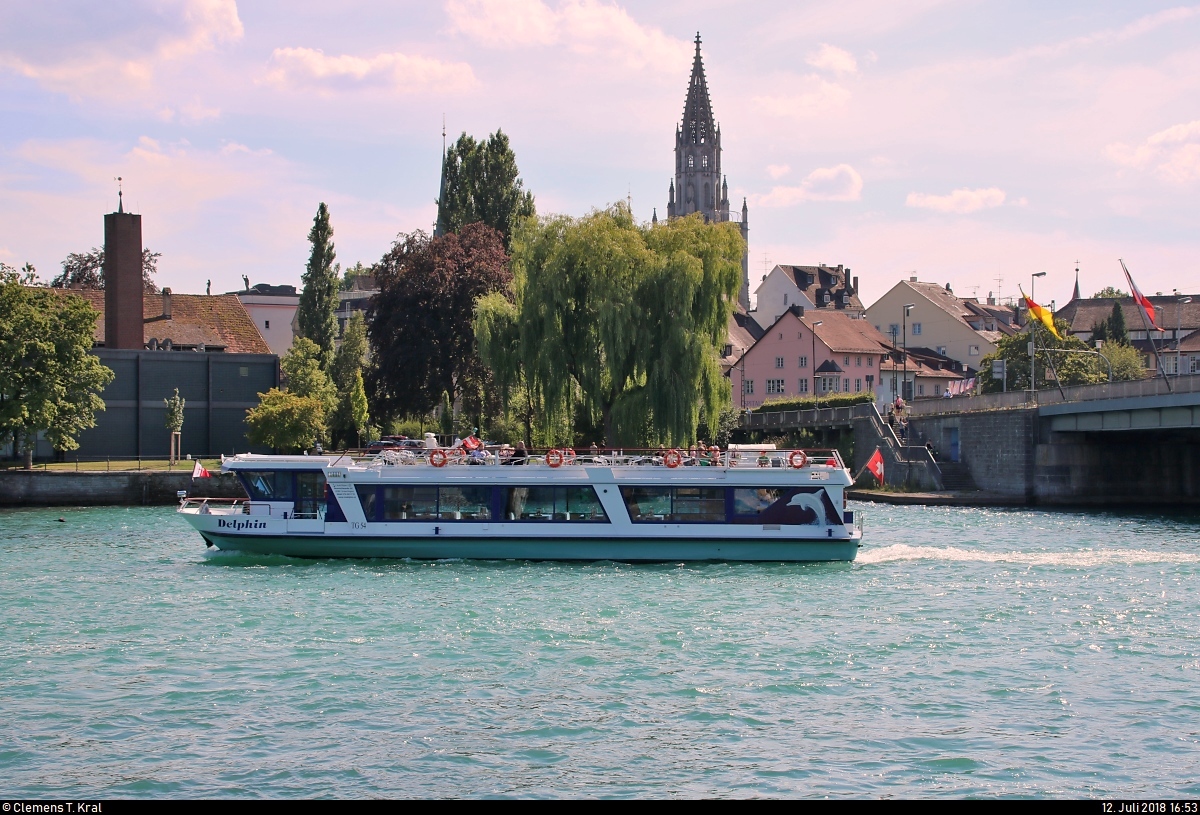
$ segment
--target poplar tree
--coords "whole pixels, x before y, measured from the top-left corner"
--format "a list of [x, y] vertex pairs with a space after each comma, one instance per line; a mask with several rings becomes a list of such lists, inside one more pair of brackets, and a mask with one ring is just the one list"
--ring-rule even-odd
[[336, 254], [332, 239], [333, 233], [328, 209], [325, 203], [320, 202], [308, 239], [312, 247], [306, 270], [302, 277], [303, 287], [299, 302], [297, 318], [300, 336], [312, 340], [320, 350], [321, 368], [328, 370], [332, 362], [337, 331], [336, 313], [340, 283], [340, 268], [334, 264]]
[[369, 422], [369, 414], [363, 377], [363, 369], [367, 355], [367, 341], [365, 321], [361, 313], [354, 313], [348, 322], [340, 345], [335, 355], [331, 372], [334, 385], [337, 391], [337, 405], [330, 423], [330, 433], [335, 445], [346, 445], [357, 441]]
[[499, 129], [484, 141], [478, 141], [464, 132], [446, 153], [443, 166], [443, 189], [438, 202], [438, 221], [435, 235], [459, 232], [465, 225], [480, 222], [500, 232], [506, 251], [510, 245], [512, 231], [520, 220], [535, 215], [533, 195], [524, 189], [514, 154], [507, 135]]

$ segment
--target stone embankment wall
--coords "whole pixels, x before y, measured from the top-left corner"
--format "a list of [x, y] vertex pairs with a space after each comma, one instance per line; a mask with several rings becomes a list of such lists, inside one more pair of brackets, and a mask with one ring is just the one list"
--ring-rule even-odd
[[110, 505], [170, 505], [178, 502], [177, 491], [187, 490], [190, 495], [202, 497], [246, 497], [239, 481], [231, 474], [220, 474], [210, 478], [192, 480], [190, 471], [166, 472], [157, 471], [85, 472], [29, 471], [15, 470], [0, 473], [0, 506], [87, 506]]
[[931, 442], [942, 460], [950, 459], [952, 430], [957, 428], [959, 437], [959, 461], [965, 464], [979, 489], [1031, 503], [1035, 500], [1034, 484], [1035, 443], [1039, 430], [1036, 408], [984, 412], [912, 417], [909, 423], [909, 430], [914, 446]]

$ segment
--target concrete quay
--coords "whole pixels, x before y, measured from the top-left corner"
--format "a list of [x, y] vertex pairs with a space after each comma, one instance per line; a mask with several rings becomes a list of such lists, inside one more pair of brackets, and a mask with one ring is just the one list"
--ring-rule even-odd
[[153, 471], [79, 472], [10, 470], [0, 472], [0, 507], [75, 506], [105, 506], [172, 505], [178, 502], [177, 492], [185, 490], [194, 497], [246, 497], [239, 482], [232, 474], [215, 474], [210, 478], [192, 479], [190, 470], [171, 472]]

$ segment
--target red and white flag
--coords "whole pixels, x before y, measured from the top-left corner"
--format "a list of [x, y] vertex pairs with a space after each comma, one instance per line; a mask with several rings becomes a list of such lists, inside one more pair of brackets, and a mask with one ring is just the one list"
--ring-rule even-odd
[[1144, 311], [1149, 321], [1149, 324], [1159, 331], [1165, 330], [1158, 326], [1155, 319], [1155, 309], [1152, 303], [1140, 291], [1134, 282], [1127, 268], [1121, 259], [1121, 265], [1131, 289], [1133, 299]]
[[876, 478], [881, 486], [884, 482], [884, 459], [878, 446], [874, 453], [865, 466]]
[[208, 478], [212, 476], [201, 464], [199, 460], [196, 459], [192, 475], [192, 478]]

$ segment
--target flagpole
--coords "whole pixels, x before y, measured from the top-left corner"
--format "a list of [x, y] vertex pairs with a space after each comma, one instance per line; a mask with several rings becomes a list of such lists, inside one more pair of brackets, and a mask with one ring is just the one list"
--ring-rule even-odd
[[[1062, 399], [1066, 401], [1065, 393], [1059, 379], [1048, 342], [1048, 340], [1043, 340], [1042, 347], [1047, 354], [1047, 360], [1048, 366], [1054, 377]], [[1053, 314], [1050, 319], [1053, 320]]]
[[[1160, 373], [1165, 373], [1163, 370], [1157, 347], [1150, 336], [1150, 325], [1147, 318], [1145, 307], [1135, 299], [1147, 334], [1147, 338], [1150, 342], [1155, 355], [1156, 365]], [[1132, 289], [1137, 289], [1123, 260], [1119, 258], [1119, 261], [1130, 285]], [[1171, 384], [1170, 378], [1164, 375], [1169, 393], [1173, 393], [1173, 388]], [[1133, 296], [1132, 290], [1130, 295]]]

